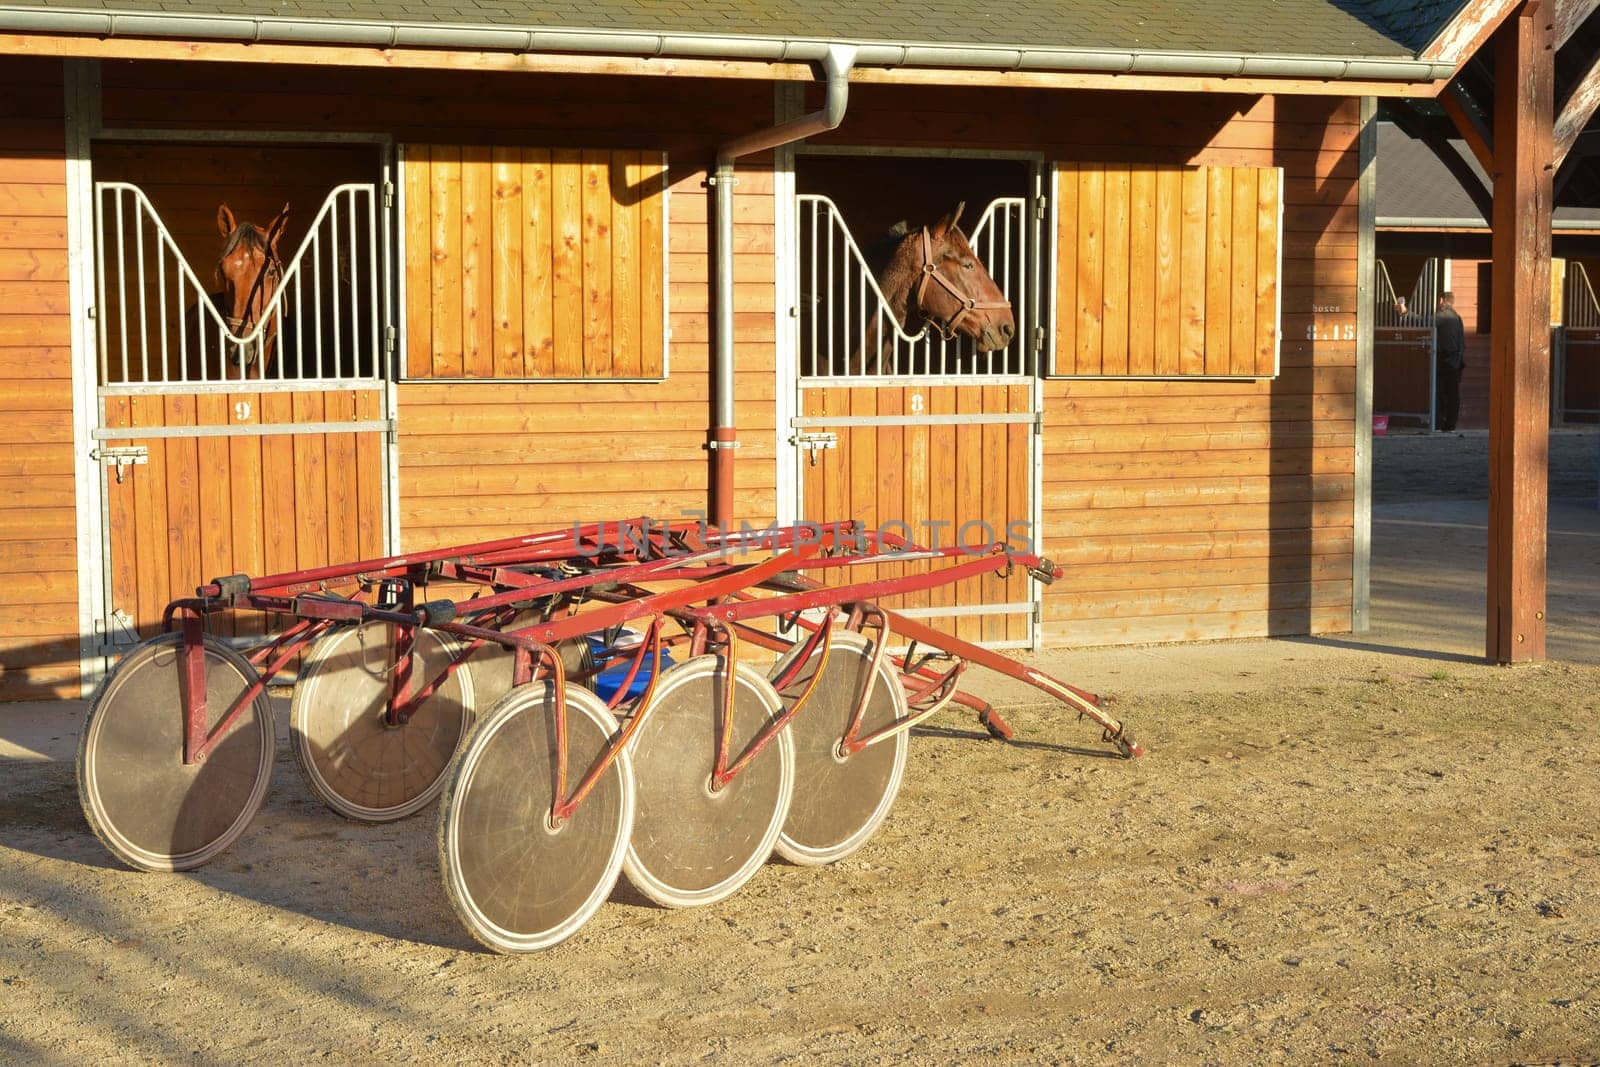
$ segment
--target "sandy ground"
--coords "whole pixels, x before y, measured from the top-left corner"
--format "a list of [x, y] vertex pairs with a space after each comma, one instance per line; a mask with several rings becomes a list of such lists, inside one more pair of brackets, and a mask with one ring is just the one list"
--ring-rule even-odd
[[491, 1061], [895, 1060], [1544, 1062], [1600, 1060], [1600, 728], [1600, 513], [1594, 509], [1596, 434], [1557, 435], [1552, 445], [1550, 664], [1509, 670], [1482, 666], [1482, 435], [1391, 438], [1377, 442], [1373, 631], [1339, 638], [1056, 653], [1040, 658], [1066, 678], [1111, 692], [1152, 753], [1137, 763], [1106, 759], [1092, 731], [998, 683], [1021, 744], [982, 741], [965, 718], [949, 716], [918, 732], [906, 787], [885, 830], [857, 856], [824, 870], [770, 864], [736, 898], [714, 907], [674, 913], [615, 898], [572, 941], [542, 956], [498, 957], [478, 951], [454, 921], [437, 879], [433, 813], [380, 829], [347, 824], [311, 800], [283, 751], [265, 813], [235, 849], [191, 876], [145, 876], [115, 867], [81, 821], [69, 756], [80, 708], [37, 706], [0, 713], [0, 1061]]

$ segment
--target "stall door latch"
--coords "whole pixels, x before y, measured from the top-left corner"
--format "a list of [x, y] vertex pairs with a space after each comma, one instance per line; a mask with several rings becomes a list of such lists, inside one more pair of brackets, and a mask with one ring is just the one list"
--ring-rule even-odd
[[829, 432], [806, 433], [802, 432], [794, 436], [791, 440], [808, 454], [810, 466], [815, 466], [818, 461], [818, 450], [837, 449], [837, 433]]
[[133, 465], [144, 465], [148, 463], [148, 448], [144, 446], [98, 447], [91, 452], [91, 458], [114, 469], [116, 483], [122, 484], [124, 480], [124, 468]]

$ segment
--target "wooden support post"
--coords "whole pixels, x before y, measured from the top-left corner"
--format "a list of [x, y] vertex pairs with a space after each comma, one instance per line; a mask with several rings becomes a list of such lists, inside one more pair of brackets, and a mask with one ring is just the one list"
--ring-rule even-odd
[[1549, 424], [1550, 270], [1553, 180], [1552, 159], [1554, 44], [1551, 4], [1532, 1], [1521, 5], [1496, 33], [1493, 153], [1498, 166], [1493, 195], [1491, 381], [1487, 629], [1486, 656], [1499, 663], [1539, 661], [1545, 657], [1547, 490]]

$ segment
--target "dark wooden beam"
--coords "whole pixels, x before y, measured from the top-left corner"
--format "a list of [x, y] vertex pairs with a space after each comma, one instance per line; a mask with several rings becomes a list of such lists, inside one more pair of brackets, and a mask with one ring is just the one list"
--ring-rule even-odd
[[1407, 101], [1391, 101], [1389, 110], [1397, 125], [1403, 132], [1424, 144], [1450, 172], [1486, 221], [1492, 218], [1492, 195], [1482, 180], [1445, 136]]
[[1600, 106], [1600, 55], [1596, 55], [1583, 75], [1566, 96], [1554, 125], [1552, 163], [1559, 167]]
[[1494, 38], [1496, 78], [1493, 135], [1499, 170], [1494, 183], [1490, 384], [1490, 446], [1486, 656], [1499, 663], [1541, 661], [1545, 656], [1547, 500], [1549, 421], [1552, 183], [1552, 134], [1554, 114], [1553, 22], [1535, 2], [1522, 5], [1502, 26]]
[[1487, 174], [1492, 178], [1496, 171], [1493, 155], [1491, 133], [1473, 109], [1471, 100], [1459, 80], [1451, 82], [1439, 98], [1439, 102], [1450, 119]]
[[1558, 50], [1563, 47], [1583, 23], [1600, 5], [1600, 0], [1556, 0], [1554, 8], [1554, 48]]
[[1557, 169], [1554, 185], [1553, 198], [1554, 203], [1561, 204], [1567, 187], [1582, 165], [1584, 160], [1600, 154], [1600, 130], [1590, 129], [1579, 135], [1573, 144], [1565, 159]]

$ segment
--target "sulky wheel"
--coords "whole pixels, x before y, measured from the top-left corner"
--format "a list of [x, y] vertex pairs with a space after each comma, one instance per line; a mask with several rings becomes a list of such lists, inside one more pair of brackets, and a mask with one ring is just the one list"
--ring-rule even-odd
[[[788, 812], [794, 784], [794, 760], [787, 731], [780, 732], [740, 773], [718, 791], [711, 788], [723, 698], [724, 661], [715, 656], [699, 656], [664, 671], [631, 747], [638, 780], [639, 812], [623, 869], [629, 883], [651, 900], [666, 907], [702, 906], [728, 897], [752, 877], [771, 854]], [[758, 671], [741, 663], [736, 672], [734, 724], [727, 762], [734, 764], [763, 727], [778, 717], [782, 707], [776, 693]]]
[[[135, 868], [152, 871], [178, 871], [197, 868], [221, 853], [243, 834], [265, 798], [275, 750], [272, 715], [264, 692], [251, 701], [203, 762], [183, 764], [184, 712], [180, 689], [181, 635], [175, 633], [153, 638], [121, 660], [93, 697], [79, 745], [77, 771], [80, 801], [90, 827], [115, 857]], [[257, 679], [256, 671], [240, 655], [208, 636], [203, 644], [208, 724], [214, 727]]]
[[[831, 863], [852, 854], [872, 836], [887, 816], [902, 782], [909, 740], [903, 731], [846, 758], [839, 754], [839, 746], [852, 713], [863, 675], [871, 669], [873, 643], [856, 632], [836, 630], [832, 637], [825, 670], [808, 700], [788, 726], [794, 744], [796, 767], [796, 793], [775, 851], [793, 864], [812, 865]], [[885, 656], [874, 678], [858, 736], [863, 737], [907, 715], [905, 696], [892, 664]], [[823, 654], [819, 644], [805, 667], [782, 695], [789, 701], [804, 692]], [[770, 677], [778, 678], [804, 647], [798, 644], [773, 667]]]
[[[558, 829], [550, 824], [557, 751], [551, 683], [537, 681], [512, 691], [476, 723], [442, 794], [439, 830], [441, 866], [446, 892], [465, 927], [484, 945], [500, 952], [526, 952], [549, 948], [571, 936], [599, 908], [616, 883], [634, 818], [634, 777], [626, 750], [603, 774], [592, 791]], [[570, 793], [596, 763], [616, 732], [616, 721], [597, 696], [573, 685], [566, 687], [567, 787]]]
[[[465, 670], [457, 670], [398, 727], [385, 722], [394, 665], [394, 625], [374, 620], [358, 627], [343, 627], [317, 640], [308, 654], [291, 702], [292, 748], [308, 786], [334, 811], [353, 820], [380, 822], [402, 818], [428, 805], [443, 786], [443, 775], [467, 727], [472, 699], [472, 681]], [[452, 661], [456, 646], [446, 635], [417, 628], [412, 649], [411, 686], [414, 691], [428, 684]]]

